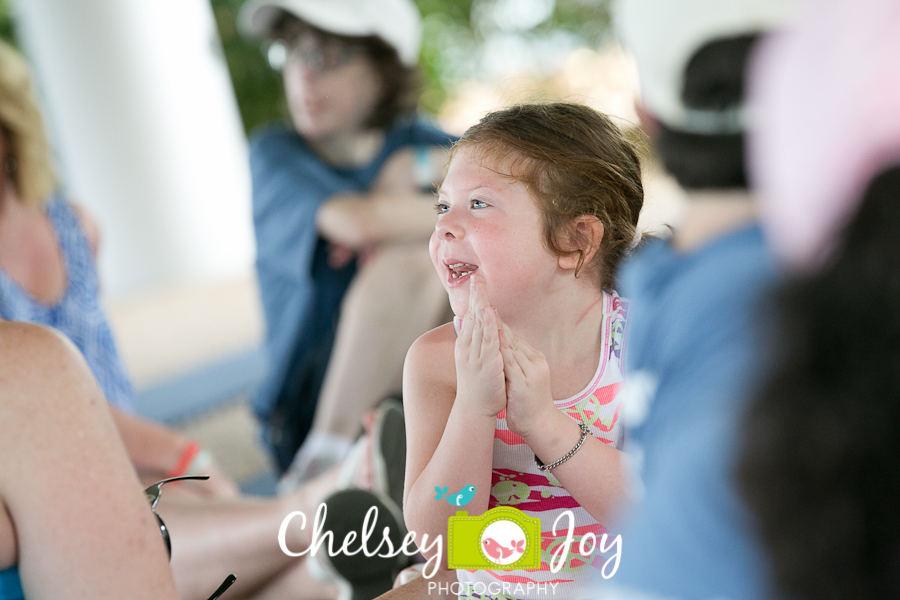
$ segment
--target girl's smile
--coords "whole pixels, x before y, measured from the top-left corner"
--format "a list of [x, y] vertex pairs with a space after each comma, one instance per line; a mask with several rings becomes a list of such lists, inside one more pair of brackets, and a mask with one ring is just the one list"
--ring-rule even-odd
[[445, 284], [451, 287], [456, 287], [468, 282], [470, 276], [478, 269], [477, 265], [455, 260], [451, 258], [443, 261], [449, 272], [449, 279]]
[[464, 147], [457, 152], [450, 165], [447, 176], [441, 187], [437, 203], [438, 221], [430, 243], [431, 258], [449, 296], [454, 313], [461, 316], [468, 310], [469, 283], [473, 273], [478, 272], [485, 278], [489, 302], [502, 313], [528, 298], [529, 294], [557, 269], [557, 258], [546, 249], [543, 239], [542, 216], [525, 185], [500, 172], [482, 164], [481, 157], [476, 148]]

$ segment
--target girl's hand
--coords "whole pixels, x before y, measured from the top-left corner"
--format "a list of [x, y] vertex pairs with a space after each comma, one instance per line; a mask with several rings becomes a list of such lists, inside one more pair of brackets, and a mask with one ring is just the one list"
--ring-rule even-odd
[[500, 321], [500, 350], [503, 357], [507, 396], [507, 409], [506, 418], [509, 429], [527, 440], [536, 428], [551, 421], [547, 416], [557, 412], [552, 400], [549, 367], [543, 354], [515, 335], [506, 324]]
[[505, 408], [507, 395], [503, 361], [500, 351], [498, 320], [494, 310], [488, 303], [484, 288], [484, 278], [476, 272], [470, 279], [469, 309], [462, 321], [461, 330], [455, 345], [455, 358], [457, 378], [457, 402], [476, 413], [486, 416], [495, 416]]

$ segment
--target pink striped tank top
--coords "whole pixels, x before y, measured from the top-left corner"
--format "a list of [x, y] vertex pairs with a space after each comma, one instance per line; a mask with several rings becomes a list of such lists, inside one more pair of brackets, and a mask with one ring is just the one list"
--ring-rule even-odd
[[[492, 486], [489, 507], [511, 506], [541, 520], [541, 563], [539, 569], [509, 570], [457, 570], [459, 597], [469, 599], [526, 600], [537, 599], [582, 600], [596, 593], [595, 587], [606, 558], [597, 551], [584, 558], [578, 552], [578, 545], [582, 536], [593, 533], [599, 541], [607, 529], [588, 514], [567, 492], [550, 472], [541, 472], [537, 467], [533, 453], [522, 438], [508, 429], [504, 411], [497, 416], [494, 437]], [[621, 423], [619, 392], [623, 385], [624, 338], [627, 302], [614, 292], [603, 293], [602, 349], [598, 367], [589, 384], [575, 396], [555, 402], [556, 407], [577, 422], [583, 422], [597, 439], [618, 449], [623, 446], [624, 434]], [[550, 564], [554, 551], [564, 542], [569, 523], [565, 517], [559, 520], [556, 537], [552, 532], [557, 517], [568, 510], [574, 514], [574, 537], [565, 562], [557, 573], [550, 572]]]

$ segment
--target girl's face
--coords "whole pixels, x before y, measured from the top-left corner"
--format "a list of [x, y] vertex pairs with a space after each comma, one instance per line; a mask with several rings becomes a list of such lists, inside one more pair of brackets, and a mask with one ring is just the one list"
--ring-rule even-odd
[[558, 269], [558, 258], [546, 249], [543, 238], [542, 215], [524, 184], [476, 163], [472, 147], [463, 147], [455, 154], [440, 190], [437, 204], [438, 221], [430, 242], [430, 252], [433, 263], [449, 296], [454, 313], [461, 317], [468, 309], [469, 287], [472, 274], [477, 271], [485, 278], [488, 298], [492, 306], [498, 310], [503, 318], [512, 310], [527, 306], [528, 300], [541, 291]]
[[363, 130], [383, 94], [381, 79], [374, 66], [361, 49], [346, 45], [336, 40], [321, 40], [315, 35], [302, 35], [291, 45], [284, 68], [283, 75], [289, 111], [294, 126], [301, 135], [311, 140], [320, 140], [336, 134], [358, 132]]

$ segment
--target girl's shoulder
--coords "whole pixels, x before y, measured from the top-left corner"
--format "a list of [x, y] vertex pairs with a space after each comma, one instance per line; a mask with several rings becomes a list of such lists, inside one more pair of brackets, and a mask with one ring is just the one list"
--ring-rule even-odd
[[450, 360], [450, 366], [454, 366], [453, 359], [456, 337], [453, 323], [447, 323], [431, 330], [420, 336], [411, 346], [408, 355], [408, 361], [413, 361], [416, 365], [420, 364], [427, 367], [439, 364], [446, 367], [448, 356]]
[[452, 321], [436, 327], [421, 335], [416, 341], [426, 344], [449, 344], [451, 347], [455, 345], [456, 335], [456, 331], [454, 327], [454, 323]]
[[425, 386], [434, 390], [455, 391], [456, 383], [456, 375], [454, 353], [456, 334], [452, 323], [447, 323], [429, 331], [418, 338], [409, 349], [404, 370], [404, 388], [411, 386]]

